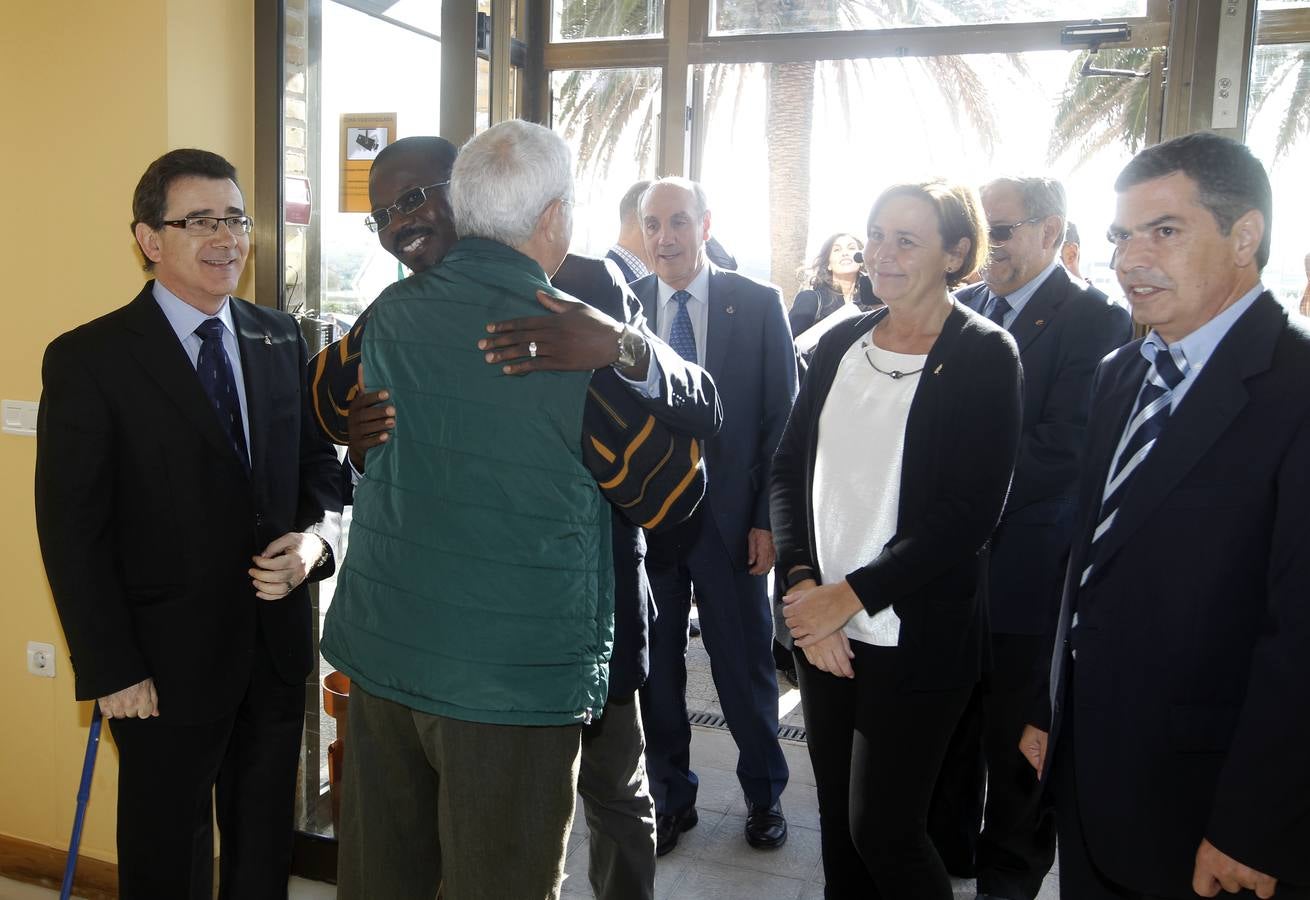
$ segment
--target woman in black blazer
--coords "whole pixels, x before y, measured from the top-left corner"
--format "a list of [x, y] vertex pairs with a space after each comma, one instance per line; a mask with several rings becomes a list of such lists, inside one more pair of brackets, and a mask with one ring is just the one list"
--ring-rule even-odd
[[1000, 517], [1016, 458], [1021, 420], [1021, 372], [1016, 347], [1007, 332], [952, 300], [948, 289], [977, 267], [987, 254], [986, 227], [975, 192], [968, 188], [933, 182], [890, 187], [875, 202], [869, 218], [866, 266], [886, 307], [837, 326], [820, 341], [773, 463], [771, 513], [780, 569], [787, 576], [786, 620], [794, 638], [810, 752], [818, 788], [827, 897], [951, 898], [950, 880], [926, 833], [927, 811], [946, 745], [980, 674], [985, 628], [984, 613], [976, 593], [984, 547]]

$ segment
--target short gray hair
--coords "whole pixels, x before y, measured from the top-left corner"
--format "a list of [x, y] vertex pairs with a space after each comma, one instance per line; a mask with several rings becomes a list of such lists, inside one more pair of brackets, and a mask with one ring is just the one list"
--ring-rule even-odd
[[983, 189], [984, 193], [994, 187], [1002, 185], [1014, 188], [1020, 195], [1028, 217], [1042, 217], [1057, 216], [1067, 221], [1067, 202], [1065, 189], [1060, 181], [1047, 177], [1028, 177], [1004, 176], [987, 183]]
[[698, 220], [703, 220], [704, 216], [709, 210], [708, 198], [703, 188], [698, 182], [680, 176], [668, 176], [657, 179], [649, 184], [641, 196], [641, 202], [638, 207], [639, 214], [645, 200], [655, 188], [664, 185], [670, 185], [692, 192], [696, 214]]
[[509, 120], [496, 125], [470, 139], [461, 149], [452, 170], [451, 203], [455, 228], [460, 237], [479, 237], [494, 240], [515, 248], [521, 247], [530, 239], [542, 214], [550, 203], [558, 199], [573, 202], [572, 154], [563, 139], [548, 128], [521, 120]]

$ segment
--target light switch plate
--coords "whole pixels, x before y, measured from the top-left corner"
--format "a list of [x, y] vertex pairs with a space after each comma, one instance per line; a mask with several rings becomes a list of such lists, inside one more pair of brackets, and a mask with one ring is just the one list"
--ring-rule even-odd
[[3, 432], [12, 434], [34, 436], [36, 431], [39, 404], [37, 402], [6, 399], [0, 402], [0, 414], [2, 414]]

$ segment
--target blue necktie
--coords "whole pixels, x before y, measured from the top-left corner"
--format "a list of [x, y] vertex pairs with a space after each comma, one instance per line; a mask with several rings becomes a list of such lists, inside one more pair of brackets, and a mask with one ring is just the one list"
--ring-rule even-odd
[[1003, 329], [1005, 326], [1004, 320], [1006, 315], [1013, 309], [1005, 297], [996, 297], [990, 313], [988, 314], [988, 318]]
[[1180, 367], [1168, 348], [1158, 351], [1123, 435], [1103, 492], [1103, 498], [1097, 527], [1093, 535], [1088, 564], [1081, 575], [1080, 586], [1086, 584], [1093, 570], [1102, 563], [1101, 554], [1105, 545], [1102, 539], [1111, 529], [1132, 477], [1153, 447], [1170, 417], [1174, 389], [1184, 380], [1187, 363], [1183, 358]]
[[224, 327], [222, 321], [216, 318], [208, 318], [194, 330], [202, 342], [197, 361], [197, 375], [223, 430], [244, 468], [249, 472], [250, 464], [242, 421], [239, 397], [230, 360], [224, 348], [222, 338]]
[[692, 296], [685, 290], [677, 290], [672, 295], [672, 300], [678, 304], [679, 308], [673, 320], [669, 334], [669, 344], [684, 359], [694, 363], [698, 362], [697, 346], [691, 319], [686, 305]]

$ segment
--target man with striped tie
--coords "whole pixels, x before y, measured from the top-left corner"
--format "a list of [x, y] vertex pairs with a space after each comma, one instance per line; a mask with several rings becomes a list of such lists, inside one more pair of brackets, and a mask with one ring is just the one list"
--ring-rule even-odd
[[1055, 644], [1050, 696], [1020, 740], [1020, 749], [1054, 787], [1059, 833], [1061, 894], [1067, 899], [1214, 896], [1220, 891], [1278, 898], [1310, 895], [1310, 768], [1304, 764], [1310, 737], [1310, 552], [1310, 327], [1281, 307], [1259, 281], [1271, 247], [1272, 196], [1265, 170], [1243, 145], [1210, 133], [1197, 133], [1149, 148], [1128, 164], [1115, 183], [1119, 202], [1109, 238], [1117, 245], [1115, 267], [1137, 322], [1151, 328], [1149, 335], [1106, 358], [1096, 376], [1075, 536]]

